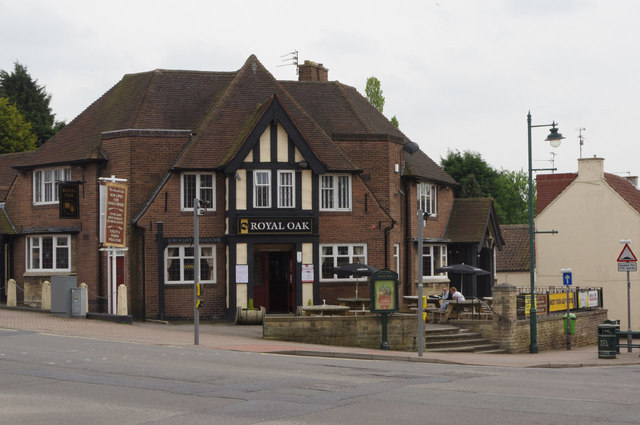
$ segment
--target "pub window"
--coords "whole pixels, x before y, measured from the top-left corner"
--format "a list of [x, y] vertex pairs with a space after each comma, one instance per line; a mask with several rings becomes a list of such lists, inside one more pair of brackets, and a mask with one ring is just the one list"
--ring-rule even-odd
[[71, 248], [70, 235], [44, 235], [42, 236], [28, 236], [26, 242], [26, 253], [27, 271], [70, 271]]
[[322, 175], [320, 181], [321, 186], [320, 191], [321, 200], [320, 205], [321, 210], [330, 211], [351, 211], [351, 175]]
[[436, 273], [435, 269], [446, 266], [447, 264], [447, 252], [446, 245], [423, 245], [423, 277], [441, 276], [444, 273]]
[[432, 216], [437, 215], [437, 189], [436, 185], [432, 184], [423, 183], [419, 183], [417, 187], [418, 199], [418, 209], [420, 209], [424, 212], [428, 213]]
[[270, 171], [266, 170], [254, 170], [254, 207], [259, 208], [271, 208], [271, 175]]
[[285, 170], [279, 170], [277, 174], [278, 176], [278, 208], [291, 208], [295, 207], [295, 174], [293, 171]]
[[71, 180], [71, 168], [54, 168], [52, 169], [35, 170], [33, 173], [33, 204], [54, 204], [58, 202], [58, 183]]
[[202, 201], [206, 202], [206, 208], [210, 210], [215, 210], [215, 179], [213, 173], [203, 173], [199, 174], [189, 173], [184, 173], [181, 177], [182, 182], [181, 187], [182, 194], [181, 199], [181, 209], [184, 211], [193, 210], [194, 199], [197, 198]]
[[[185, 245], [169, 245], [165, 251], [165, 282], [168, 284], [174, 284], [193, 283], [195, 274], [194, 261], [194, 255], [195, 251], [193, 246]], [[200, 245], [200, 283], [215, 283], [215, 263], [215, 245]]]
[[321, 259], [321, 280], [350, 280], [350, 278], [339, 278], [333, 273], [333, 269], [350, 263], [361, 263], [366, 264], [367, 258], [367, 244], [337, 244], [333, 245], [320, 245]]

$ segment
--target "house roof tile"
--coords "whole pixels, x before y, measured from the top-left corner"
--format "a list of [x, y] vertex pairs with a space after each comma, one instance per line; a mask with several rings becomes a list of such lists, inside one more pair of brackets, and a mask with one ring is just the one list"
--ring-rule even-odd
[[483, 241], [492, 215], [495, 219], [495, 213], [492, 198], [457, 198], [454, 202], [450, 215], [448, 224], [444, 238], [453, 242], [479, 243]]
[[502, 225], [500, 226], [504, 240], [504, 249], [500, 251], [496, 254], [496, 270], [499, 272], [505, 272], [509, 271], [514, 272], [528, 271], [530, 262], [529, 255], [529, 226], [526, 224], [517, 224], [515, 225]]

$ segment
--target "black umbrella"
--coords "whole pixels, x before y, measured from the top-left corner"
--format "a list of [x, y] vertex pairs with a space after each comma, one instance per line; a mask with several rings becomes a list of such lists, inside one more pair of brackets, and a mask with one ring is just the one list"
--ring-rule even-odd
[[[461, 264], [456, 264], [445, 266], [435, 269], [435, 273], [450, 273], [464, 275], [473, 275], [478, 276], [489, 275], [490, 272], [474, 266], [471, 266], [463, 263]], [[473, 296], [477, 295], [476, 294], [476, 289], [477, 288], [473, 287]], [[461, 280], [461, 284], [464, 284], [464, 279], [462, 276]], [[463, 289], [461, 287], [461, 292]]]
[[374, 273], [378, 271], [378, 269], [363, 263], [350, 263], [339, 267], [335, 267], [333, 270], [335, 274], [339, 277], [347, 277], [352, 276], [356, 278], [356, 289], [355, 298], [358, 298], [358, 277], [370, 276]]
[[478, 267], [471, 266], [463, 263], [461, 264], [456, 264], [445, 266], [435, 269], [435, 273], [442, 273], [465, 274], [473, 274], [478, 276], [487, 275], [491, 273]]
[[334, 273], [338, 275], [338, 277], [347, 277], [352, 276], [356, 277], [370, 276], [374, 273], [378, 271], [378, 269], [363, 263], [351, 263], [338, 267], [333, 268]]

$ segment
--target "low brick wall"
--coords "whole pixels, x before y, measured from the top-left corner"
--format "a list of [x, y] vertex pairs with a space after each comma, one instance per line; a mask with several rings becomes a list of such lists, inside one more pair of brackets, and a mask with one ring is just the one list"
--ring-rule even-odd
[[[379, 315], [359, 315], [357, 316], [265, 316], [263, 323], [263, 338], [269, 339], [338, 346], [350, 346], [368, 348], [380, 348], [382, 341], [382, 323]], [[417, 323], [415, 315], [397, 313], [389, 316], [387, 327], [387, 338], [391, 350], [403, 350], [412, 351], [416, 350]]]

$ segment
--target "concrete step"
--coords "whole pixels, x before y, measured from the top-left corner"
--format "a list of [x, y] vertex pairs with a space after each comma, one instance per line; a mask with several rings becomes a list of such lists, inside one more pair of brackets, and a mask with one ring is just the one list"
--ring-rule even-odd
[[500, 349], [498, 345], [491, 342], [476, 332], [466, 329], [446, 325], [442, 326], [429, 328], [425, 330], [425, 350], [433, 352], [466, 352], [489, 353], [502, 353], [505, 351]]

